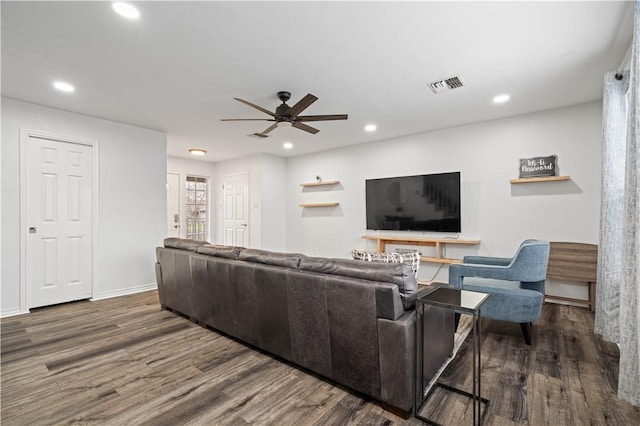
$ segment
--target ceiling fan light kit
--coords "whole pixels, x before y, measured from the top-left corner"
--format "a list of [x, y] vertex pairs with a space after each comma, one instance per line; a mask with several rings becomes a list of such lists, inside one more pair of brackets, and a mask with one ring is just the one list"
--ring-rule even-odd
[[234, 99], [246, 105], [256, 109], [272, 117], [265, 119], [221, 119], [221, 121], [269, 121], [274, 123], [260, 133], [255, 133], [250, 136], [266, 138], [270, 132], [279, 127], [293, 127], [315, 135], [320, 130], [303, 123], [313, 121], [346, 120], [349, 116], [346, 114], [301, 116], [300, 114], [319, 98], [309, 93], [299, 101], [291, 107], [285, 103], [291, 98], [291, 93], [287, 91], [281, 91], [276, 94], [282, 104], [278, 106], [274, 113], [268, 110], [243, 99], [235, 98]]

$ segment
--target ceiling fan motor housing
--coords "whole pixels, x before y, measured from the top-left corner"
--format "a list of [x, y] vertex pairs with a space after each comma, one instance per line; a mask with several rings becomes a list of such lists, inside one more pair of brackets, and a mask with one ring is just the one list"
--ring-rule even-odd
[[276, 116], [276, 120], [278, 121], [289, 118], [290, 116], [288, 113], [291, 107], [286, 104], [286, 101], [290, 99], [291, 93], [287, 91], [278, 91], [277, 96], [283, 103], [277, 107], [275, 112]]
[[283, 103], [277, 107], [275, 112], [276, 116], [277, 119], [290, 117], [287, 112], [291, 109], [290, 108], [287, 104]]

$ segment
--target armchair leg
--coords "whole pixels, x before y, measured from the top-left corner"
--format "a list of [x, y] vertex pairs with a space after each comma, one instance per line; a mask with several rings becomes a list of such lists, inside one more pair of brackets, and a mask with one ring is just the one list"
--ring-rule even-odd
[[531, 345], [531, 339], [532, 323], [528, 322], [529, 323], [520, 323], [521, 328], [523, 336], [527, 345]]

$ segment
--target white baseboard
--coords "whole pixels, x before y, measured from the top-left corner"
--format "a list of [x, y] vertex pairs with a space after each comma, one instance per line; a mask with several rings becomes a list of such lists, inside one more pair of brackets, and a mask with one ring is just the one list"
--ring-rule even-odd
[[[122, 296], [134, 294], [147, 291], [156, 290], [157, 288], [157, 283], [153, 282], [153, 283], [146, 284], [138, 286], [115, 290], [105, 292], [96, 297], [91, 298], [90, 300], [93, 301], [112, 298]], [[0, 318], [5, 318], [24, 314], [28, 314], [31, 312], [29, 310], [23, 311], [19, 308], [12, 308], [0, 311]]]
[[153, 283], [146, 284], [138, 286], [115, 290], [107, 291], [102, 293], [91, 299], [92, 301], [106, 299], [128, 295], [134, 294], [138, 293], [157, 289], [157, 283], [153, 282]]
[[23, 311], [19, 308], [12, 308], [6, 310], [0, 311], [0, 318], [4, 318], [18, 315], [27, 314], [30, 312], [28, 310], [24, 311]]

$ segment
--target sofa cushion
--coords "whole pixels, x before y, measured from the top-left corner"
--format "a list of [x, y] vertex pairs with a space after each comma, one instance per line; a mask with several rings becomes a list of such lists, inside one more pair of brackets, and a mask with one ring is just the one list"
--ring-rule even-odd
[[164, 241], [164, 247], [171, 248], [186, 250], [196, 252], [199, 247], [210, 244], [208, 242], [204, 241], [190, 239], [180, 238], [165, 238]]
[[543, 293], [536, 291], [527, 289], [522, 287], [520, 282], [495, 279], [489, 279], [474, 277], [463, 277], [463, 289], [465, 290], [489, 293], [490, 297], [482, 307], [481, 313], [482, 317], [498, 320], [522, 323], [532, 322], [540, 318], [541, 312]]
[[358, 278], [371, 281], [392, 283], [398, 286], [404, 310], [409, 310], [414, 308], [417, 294], [417, 283], [410, 264], [402, 263], [375, 263], [363, 262], [356, 260], [307, 257], [303, 257], [300, 261], [299, 269], [314, 272]]
[[224, 258], [238, 260], [240, 252], [245, 249], [242, 247], [233, 246], [215, 245], [205, 245], [197, 248], [197, 252], [201, 254]]
[[294, 253], [281, 253], [255, 249], [245, 249], [240, 252], [238, 259], [244, 261], [264, 264], [285, 267], [297, 269], [301, 258], [306, 257], [302, 254]]

